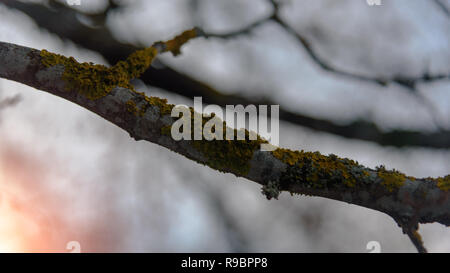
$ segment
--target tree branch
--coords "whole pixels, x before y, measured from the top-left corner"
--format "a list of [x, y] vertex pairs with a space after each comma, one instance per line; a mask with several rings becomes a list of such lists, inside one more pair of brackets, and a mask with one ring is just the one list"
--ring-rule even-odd
[[[352, 160], [331, 155], [325, 156], [317, 152], [293, 151], [279, 148], [271, 152], [260, 151], [260, 144], [266, 143], [264, 139], [235, 141], [205, 140], [174, 140], [167, 131], [177, 119], [170, 117], [174, 105], [168, 104], [166, 100], [155, 97], [148, 97], [134, 90], [132, 86], [124, 87], [123, 77], [131, 77], [141, 73], [145, 66], [150, 65], [148, 57], [154, 58], [156, 54], [168, 51], [178, 54], [180, 45], [197, 35], [194, 29], [186, 32], [170, 41], [156, 43], [151, 47], [134, 53], [125, 60], [110, 68], [86, 63], [80, 64], [74, 59], [51, 53], [8, 43], [0, 43], [0, 77], [19, 82], [63, 98], [79, 105], [97, 114], [126, 131], [136, 140], [146, 140], [165, 147], [190, 159], [219, 171], [231, 173], [263, 185], [262, 191], [268, 199], [275, 198], [284, 190], [292, 194], [313, 195], [346, 202], [386, 213], [392, 217], [406, 230], [421, 223], [436, 222], [450, 226], [450, 175], [436, 179], [430, 178], [418, 179], [407, 176], [397, 171], [388, 171], [382, 166], [374, 170], [363, 166]], [[121, 77], [116, 86], [110, 84], [111, 75]]]
[[450, 75], [446, 74], [434, 75], [427, 73], [417, 77], [401, 75], [394, 76], [389, 78], [376, 77], [372, 77], [353, 73], [334, 67], [316, 53], [311, 44], [307, 39], [296, 31], [279, 16], [280, 5], [273, 0], [268, 0], [274, 7], [274, 14], [271, 18], [289, 33], [298, 40], [313, 61], [323, 69], [337, 75], [357, 80], [375, 83], [384, 86], [395, 83], [400, 85], [411, 91], [415, 91], [416, 87], [419, 83], [430, 82], [450, 79]]
[[239, 36], [246, 35], [250, 35], [251, 31], [265, 23], [273, 19], [273, 14], [269, 15], [271, 16], [266, 17], [254, 22], [249, 25], [237, 30], [224, 33], [222, 33], [204, 32], [204, 36], [207, 38], [217, 38], [226, 39], [235, 38]]
[[[91, 28], [83, 24], [78, 20], [76, 11], [63, 5], [55, 3], [54, 10], [49, 9], [41, 5], [9, 0], [3, 0], [1, 3], [24, 12], [36, 21], [38, 25], [63, 38], [69, 39], [81, 46], [98, 52], [103, 55], [108, 62], [113, 64], [123, 59], [139, 48], [116, 41], [108, 29], [104, 27]], [[381, 145], [401, 147], [408, 146], [420, 146], [434, 148], [450, 148], [450, 131], [446, 130], [429, 133], [425, 133], [417, 131], [395, 130], [384, 132], [375, 124], [364, 120], [356, 120], [348, 124], [337, 124], [331, 121], [293, 112], [281, 107], [280, 112], [280, 119], [312, 129], [348, 138], [374, 142]], [[270, 105], [277, 104], [267, 99], [257, 100], [238, 95], [225, 94], [205, 84], [168, 67], [158, 69], [151, 67], [140, 77], [143, 82], [189, 98], [196, 96], [202, 96], [204, 102], [210, 104], [216, 104], [221, 106], [241, 104], [246, 105], [257, 105], [261, 104]], [[205, 37], [233, 37], [248, 33], [255, 27], [272, 18], [272, 16], [264, 18], [249, 26], [242, 29], [228, 33], [219, 34], [205, 33]]]
[[5, 108], [13, 106], [17, 104], [21, 101], [21, 96], [19, 95], [13, 95], [15, 96], [5, 98], [5, 99], [0, 100], [0, 111], [4, 110]]
[[412, 231], [411, 229], [406, 232], [406, 233], [420, 254], [421, 253], [427, 253], [427, 249], [425, 247], [420, 234], [419, 234], [417, 229], [413, 229]]
[[[205, 32], [205, 37], [220, 38], [224, 39], [235, 38], [242, 35], [248, 35], [251, 31], [265, 23], [270, 21], [274, 21], [290, 34], [298, 40], [312, 60], [323, 69], [329, 72], [342, 76], [357, 80], [375, 83], [384, 86], [394, 83], [401, 85], [411, 91], [416, 91], [416, 88], [419, 83], [429, 82], [450, 79], [450, 75], [447, 74], [433, 75], [426, 73], [417, 77], [400, 75], [395, 76], [388, 78], [366, 76], [345, 71], [341, 69], [334, 67], [321, 57], [317, 53], [307, 39], [296, 31], [279, 16], [279, 12], [281, 7], [280, 4], [273, 0], [268, 0], [273, 7], [273, 13], [267, 17], [259, 20], [240, 29], [225, 33], [217, 33]], [[448, 12], [444, 4], [438, 0], [435, 0], [435, 3]]]
[[447, 17], [450, 18], [450, 11], [446, 4], [444, 3], [440, 0], [434, 0], [434, 2]]

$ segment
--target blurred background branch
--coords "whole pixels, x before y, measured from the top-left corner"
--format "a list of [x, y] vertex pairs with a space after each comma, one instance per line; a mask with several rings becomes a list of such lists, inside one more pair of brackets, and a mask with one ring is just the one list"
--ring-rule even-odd
[[16, 105], [21, 101], [22, 98], [19, 93], [15, 95], [10, 97], [2, 98], [2, 87], [0, 84], [0, 112], [5, 109]]
[[445, 3], [444, 0], [433, 0], [434, 2], [441, 10], [446, 16], [450, 18], [450, 10], [448, 4]]
[[[117, 41], [109, 30], [103, 23], [109, 11], [114, 11], [122, 7], [109, 0], [109, 5], [103, 12], [96, 14], [83, 13], [56, 1], [50, 1], [48, 6], [34, 3], [28, 3], [12, 0], [3, 0], [2, 3], [25, 13], [29, 16], [41, 27], [55, 34], [64, 39], [68, 39], [83, 47], [100, 53], [111, 65], [121, 60], [140, 47]], [[433, 132], [410, 131], [402, 129], [392, 129], [386, 132], [380, 129], [376, 124], [365, 119], [355, 118], [351, 123], [341, 124], [325, 119], [302, 114], [298, 111], [292, 112], [281, 106], [280, 111], [280, 119], [286, 121], [315, 130], [333, 134], [348, 138], [368, 141], [387, 146], [403, 147], [408, 146], [417, 146], [435, 148], [450, 148], [450, 130], [442, 129]], [[273, 13], [269, 16], [255, 22], [239, 30], [226, 33], [217, 33], [205, 32], [205, 37], [229, 39], [248, 34], [255, 28], [269, 21], [275, 21], [284, 29], [298, 40], [313, 61], [323, 69], [332, 73], [349, 78], [378, 84], [386, 86], [395, 82], [416, 94], [431, 113], [438, 128], [440, 128], [438, 114], [432, 104], [416, 90], [417, 84], [449, 79], [449, 75], [431, 75], [426, 73], [418, 77], [414, 77], [402, 75], [389, 78], [368, 77], [343, 71], [330, 65], [316, 53], [308, 40], [299, 34], [280, 18], [279, 13], [282, 6], [271, 0], [273, 7]], [[239, 104], [248, 105], [272, 105], [277, 103], [268, 98], [257, 99], [235, 94], [226, 94], [188, 75], [177, 71], [160, 60], [158, 67], [151, 67], [139, 78], [146, 84], [160, 88], [188, 98], [199, 96], [203, 97], [204, 103], [215, 104], [222, 106]], [[88, 26], [80, 21], [80, 15], [95, 18], [95, 27]]]

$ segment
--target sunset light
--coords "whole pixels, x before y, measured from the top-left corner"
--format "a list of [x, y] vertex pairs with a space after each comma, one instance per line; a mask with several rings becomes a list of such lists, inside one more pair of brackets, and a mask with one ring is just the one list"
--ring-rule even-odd
[[40, 221], [35, 216], [33, 205], [19, 198], [25, 194], [14, 187], [10, 182], [12, 178], [6, 176], [3, 173], [0, 177], [0, 252], [20, 252], [39, 251], [36, 247], [38, 242], [42, 242], [47, 236], [42, 232], [43, 228], [39, 225]]
[[[20, 235], [21, 231], [20, 224], [20, 217], [17, 211], [16, 211], [11, 207], [9, 197], [4, 188], [0, 186], [1, 192], [2, 192], [0, 202], [0, 252], [19, 252], [23, 251], [23, 249], [20, 240]], [[4, 182], [0, 180], [0, 183]]]

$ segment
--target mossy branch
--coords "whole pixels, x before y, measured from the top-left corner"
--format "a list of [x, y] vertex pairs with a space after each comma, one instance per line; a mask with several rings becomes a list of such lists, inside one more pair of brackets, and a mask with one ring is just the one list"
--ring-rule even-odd
[[69, 90], [78, 92], [90, 99], [93, 100], [103, 97], [109, 93], [113, 88], [118, 86], [134, 90], [133, 86], [130, 84], [130, 80], [140, 77], [149, 67], [158, 53], [171, 52], [175, 55], [179, 55], [181, 46], [193, 38], [198, 37], [198, 29], [193, 29], [184, 32], [173, 39], [165, 42], [157, 42], [151, 47], [133, 52], [126, 60], [120, 61], [111, 68], [101, 65], [90, 63], [79, 63], [72, 57], [67, 57], [42, 50], [40, 54], [42, 58], [42, 64], [47, 67], [51, 67], [57, 65], [64, 65], [64, 69], [63, 78]]
[[350, 203], [383, 212], [393, 217], [410, 237], [416, 233], [418, 223], [429, 223], [436, 222], [450, 226], [450, 176], [435, 179], [431, 178], [415, 179], [395, 170], [389, 171], [383, 166], [373, 169], [365, 167], [353, 160], [332, 155], [326, 156], [316, 152], [294, 151], [279, 148], [272, 152], [260, 151], [260, 144], [267, 142], [261, 138], [253, 141], [249, 140], [223, 141], [219, 140], [207, 141], [186, 140], [176, 141], [170, 136], [168, 128], [177, 120], [169, 115], [174, 105], [168, 104], [167, 100], [155, 97], [148, 97], [138, 92], [130, 85], [129, 80], [145, 71], [157, 54], [169, 51], [179, 55], [181, 45], [200, 34], [194, 28], [169, 41], [156, 43], [151, 47], [134, 53], [126, 60], [110, 68], [89, 63], [80, 64], [75, 59], [13, 44], [0, 42], [0, 77], [22, 83], [73, 102], [97, 114], [126, 131], [136, 140], [146, 140], [165, 147], [195, 161], [222, 172], [232, 173], [237, 176], [244, 177], [263, 186], [263, 192], [268, 199], [275, 198], [283, 191], [295, 194], [314, 195]]
[[[38, 26], [64, 39], [70, 40], [81, 47], [95, 51], [102, 55], [109, 63], [113, 64], [125, 58], [138, 49], [137, 47], [117, 41], [108, 28], [101, 24], [93, 28], [79, 21], [80, 11], [58, 2], [52, 1], [51, 7], [31, 2], [22, 2], [14, 0], [2, 0], [1, 4], [23, 12], [36, 22]], [[405, 130], [399, 128], [386, 132], [382, 130], [374, 123], [359, 118], [348, 124], [342, 124], [326, 119], [322, 119], [285, 108], [281, 105], [279, 115], [280, 119], [285, 121], [321, 132], [325, 132], [351, 139], [358, 139], [372, 142], [385, 146], [393, 146], [398, 147], [415, 146], [431, 148], [448, 148], [450, 144], [450, 130], [444, 130], [432, 132], [425, 132]], [[223, 92], [172, 68], [165, 63], [160, 61], [161, 66], [157, 69], [150, 67], [140, 78], [145, 84], [163, 89], [190, 99], [195, 96], [202, 96], [204, 102], [210, 104], [216, 104], [221, 106], [238, 104], [249, 105], [270, 105], [277, 104], [267, 98], [258, 100], [241, 95], [239, 93], [231, 94]], [[279, 13], [281, 6], [274, 1], [270, 1], [275, 10], [270, 16], [263, 18], [239, 30], [219, 34], [205, 32], [204, 37], [229, 39], [252, 33], [255, 28], [267, 22], [273, 21], [273, 15]], [[106, 13], [102, 12], [99, 16], [103, 17]], [[92, 14], [81, 14], [90, 17]], [[433, 78], [438, 81], [438, 76]]]

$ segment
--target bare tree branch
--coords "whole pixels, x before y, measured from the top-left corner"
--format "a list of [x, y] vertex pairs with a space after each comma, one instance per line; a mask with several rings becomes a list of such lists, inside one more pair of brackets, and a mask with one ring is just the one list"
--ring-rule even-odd
[[428, 111], [432, 117], [435, 124], [438, 128], [442, 129], [437, 112], [433, 105], [424, 97], [418, 92], [418, 84], [442, 80], [446, 80], [450, 79], [450, 75], [443, 74], [439, 75], [431, 75], [427, 72], [422, 75], [417, 77], [401, 75], [394, 76], [390, 78], [367, 76], [346, 71], [333, 66], [317, 54], [308, 40], [297, 32], [280, 18], [278, 14], [274, 14], [273, 19], [276, 22], [299, 41], [314, 62], [318, 64], [321, 68], [329, 72], [352, 79], [357, 80], [374, 83], [384, 86], [387, 86], [393, 83], [398, 84], [408, 90], [414, 95], [415, 95]]
[[[184, 33], [173, 40], [164, 43], [160, 42], [149, 48], [134, 53], [125, 60], [110, 68], [86, 63], [80, 64], [74, 59], [51, 53], [8, 43], [0, 43], [0, 77], [19, 82], [73, 102], [97, 114], [126, 131], [136, 140], [146, 140], [165, 147], [190, 159], [219, 171], [231, 173], [263, 185], [262, 191], [268, 199], [275, 198], [284, 190], [292, 194], [313, 195], [346, 202], [386, 213], [395, 219], [405, 231], [416, 230], [418, 223], [429, 223], [436, 222], [450, 226], [450, 175], [438, 179], [428, 178], [418, 179], [407, 176], [397, 171], [388, 171], [382, 166], [374, 170], [363, 166], [350, 159], [338, 157], [334, 155], [324, 156], [317, 152], [294, 151], [278, 148], [271, 152], [260, 151], [260, 144], [266, 143], [264, 139], [235, 141], [205, 140], [174, 140], [167, 131], [177, 119], [170, 117], [174, 105], [168, 104], [166, 100], [155, 97], [148, 97], [134, 90], [133, 86], [125, 87], [126, 77], [130, 79], [143, 71], [149, 65], [155, 54], [168, 51], [178, 54], [181, 44], [196, 36], [196, 31], [192, 30]], [[119, 82], [111, 84], [111, 75], [120, 77]]]
[[[139, 48], [116, 41], [108, 29], [102, 26], [91, 28], [83, 24], [78, 20], [76, 11], [60, 4], [55, 4], [52, 10], [37, 4], [8, 0], [3, 0], [2, 3], [22, 11], [35, 20], [38, 25], [63, 38], [69, 39], [83, 47], [96, 51], [103, 55], [109, 63], [113, 64], [126, 57]], [[280, 112], [280, 119], [302, 126], [316, 130], [333, 134], [348, 138], [370, 141], [383, 145], [400, 147], [409, 146], [421, 146], [433, 148], [450, 148], [450, 131], [446, 130], [435, 132], [425, 133], [417, 131], [395, 130], [384, 132], [375, 124], [364, 120], [357, 120], [348, 124], [337, 124], [329, 120], [316, 118], [298, 113], [293, 112], [281, 107]], [[244, 96], [224, 94], [205, 84], [168, 67], [163, 64], [164, 68], [157, 69], [153, 67], [149, 68], [140, 78], [147, 84], [187, 97], [202, 96], [205, 103], [216, 104], [221, 106], [241, 104], [246, 105], [252, 104], [256, 105], [261, 104], [272, 105], [277, 104], [267, 99], [250, 99]], [[205, 33], [205, 37], [232, 37], [250, 32], [255, 27], [261, 24], [266, 20], [272, 19], [273, 14], [252, 24], [244, 29], [222, 34]]]
[[[296, 31], [279, 16], [280, 4], [273, 0], [269, 0], [269, 2], [273, 8], [273, 13], [269, 16], [259, 20], [241, 29], [225, 33], [216, 34], [216, 33], [205, 32], [204, 36], [207, 38], [216, 38], [229, 39], [244, 35], [248, 35], [256, 28], [267, 22], [272, 21], [276, 22], [285, 30], [298, 40], [313, 61], [326, 71], [342, 76], [357, 80], [375, 83], [384, 86], [394, 83], [398, 84], [412, 92], [427, 110], [430, 114], [435, 124], [440, 130], [444, 130], [441, 125], [439, 114], [432, 103], [425, 97], [420, 94], [417, 87], [419, 83], [429, 82], [441, 80], [450, 79], [450, 75], [443, 74], [433, 76], [428, 73], [425, 73], [419, 77], [415, 77], [400, 75], [389, 78], [373, 77], [352, 73], [333, 66], [317, 54], [309, 41], [303, 36]], [[446, 6], [438, 0], [434, 0], [441, 5], [440, 6], [446, 10]]]
[[[20, 95], [18, 94], [15, 95], [10, 97], [7, 97], [3, 99], [0, 98], [0, 112], [5, 109], [9, 107], [11, 107], [17, 105], [21, 100], [22, 99]], [[2, 91], [0, 85], [0, 96]]]
[[420, 254], [421, 253], [427, 253], [427, 249], [425, 247], [420, 234], [419, 234], [417, 229], [411, 229], [406, 232], [406, 233]]
[[423, 75], [415, 77], [413, 76], [397, 75], [390, 78], [374, 77], [367, 76], [345, 71], [341, 69], [334, 67], [321, 57], [316, 52], [309, 41], [295, 30], [280, 17], [279, 14], [280, 6], [275, 0], [268, 0], [274, 7], [274, 14], [271, 19], [276, 22], [284, 29], [298, 40], [314, 62], [318, 64], [323, 69], [332, 73], [354, 79], [378, 84], [384, 86], [394, 83], [398, 84], [412, 91], [415, 91], [416, 86], [420, 83], [442, 80], [446, 80], [450, 79], [450, 75], [446, 74], [435, 75], [431, 75], [428, 73], [424, 73]]
[[9, 107], [16, 105], [21, 101], [21, 96], [17, 94], [18, 95], [11, 96], [13, 97], [8, 97], [4, 99], [0, 100], [0, 111], [1, 111], [6, 108]]
[[[416, 88], [419, 83], [423, 83], [450, 79], [450, 75], [445, 74], [435, 75], [430, 75], [429, 72], [417, 77], [401, 75], [394, 76], [390, 78], [374, 77], [367, 76], [345, 71], [339, 68], [333, 67], [329, 62], [324, 59], [316, 52], [307, 38], [300, 34], [282, 19], [279, 14], [280, 4], [273, 0], [269, 0], [274, 9], [272, 14], [269, 16], [259, 20], [243, 28], [226, 33], [219, 33], [221, 34], [205, 32], [205, 37], [221, 38], [225, 39], [234, 38], [242, 35], [246, 35], [256, 28], [267, 22], [272, 21], [276, 22], [284, 29], [298, 40], [313, 61], [325, 70], [335, 74], [357, 80], [375, 83], [384, 86], [394, 83], [398, 84], [412, 91], [416, 91]], [[434, 0], [442, 5], [445, 9], [445, 6], [438, 0]]]
[[434, 2], [446, 16], [450, 18], [450, 11], [446, 4], [441, 1], [443, 0], [433, 0]]
[[239, 36], [248, 35], [256, 28], [269, 21], [273, 19], [273, 14], [269, 15], [271, 16], [266, 17], [254, 22], [251, 24], [243, 28], [234, 31], [223, 33], [204, 32], [204, 36], [207, 38], [217, 38], [226, 39], [235, 38]]
[[338, 75], [347, 77], [352, 79], [375, 83], [383, 86], [387, 86], [392, 83], [398, 84], [410, 90], [411, 91], [415, 91], [416, 86], [420, 83], [423, 83], [441, 80], [446, 80], [450, 79], [450, 75], [443, 74], [437, 75], [431, 75], [427, 73], [417, 77], [400, 75], [389, 78], [374, 77], [357, 74], [350, 72], [345, 71], [338, 68], [334, 67], [316, 53], [309, 41], [304, 37], [299, 34], [291, 27], [286, 23], [276, 14], [273, 19], [278, 23], [291, 34], [300, 42], [312, 59], [315, 62], [323, 69]]

